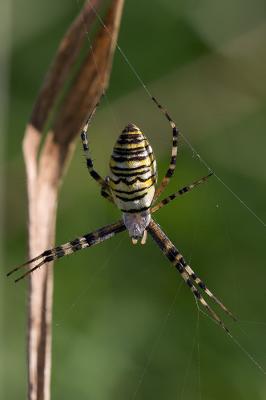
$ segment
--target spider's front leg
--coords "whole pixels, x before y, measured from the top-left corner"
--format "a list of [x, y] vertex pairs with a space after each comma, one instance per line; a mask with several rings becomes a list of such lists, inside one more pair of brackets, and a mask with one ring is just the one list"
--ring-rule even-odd
[[153, 101], [156, 105], [162, 112], [168, 121], [172, 129], [172, 145], [171, 156], [169, 166], [166, 173], [159, 186], [157, 187], [154, 198], [154, 203], [164, 190], [165, 188], [168, 184], [174, 173], [176, 165], [177, 154], [178, 146], [179, 130], [167, 111], [157, 100], [155, 97], [151, 97]]
[[126, 228], [122, 220], [115, 223], [105, 226], [93, 232], [84, 235], [69, 242], [51, 249], [45, 251], [39, 255], [28, 261], [23, 264], [16, 267], [7, 274], [8, 276], [14, 273], [24, 267], [26, 267], [32, 264], [35, 264], [35, 266], [29, 269], [22, 275], [14, 281], [17, 282], [45, 264], [58, 259], [67, 255], [69, 255], [79, 250], [96, 245], [104, 241], [125, 230]]
[[147, 230], [163, 252], [169, 260], [178, 271], [191, 290], [194, 296], [207, 311], [210, 316], [229, 334], [229, 331], [223, 322], [202, 296], [196, 287], [195, 284], [207, 294], [217, 304], [229, 315], [235, 320], [235, 318], [232, 313], [228, 310], [220, 300], [216, 297], [213, 294], [206, 286], [202, 281], [194, 272], [184, 259], [182, 255], [170, 240], [165, 234], [157, 223], [152, 219], [147, 229]]
[[111, 177], [107, 176], [105, 178], [105, 184], [102, 186], [101, 191], [101, 196], [102, 196], [110, 201], [114, 204], [114, 202], [111, 191], [109, 184], [110, 180], [110, 178]]
[[82, 139], [83, 150], [85, 155], [87, 168], [91, 177], [101, 186], [101, 195], [110, 201], [113, 202], [112, 196], [111, 196], [108, 183], [107, 180], [102, 178], [94, 168], [93, 161], [90, 155], [88, 136], [87, 135], [89, 125], [93, 116], [96, 111], [97, 107], [99, 103], [98, 103], [88, 118], [81, 132], [81, 141]]

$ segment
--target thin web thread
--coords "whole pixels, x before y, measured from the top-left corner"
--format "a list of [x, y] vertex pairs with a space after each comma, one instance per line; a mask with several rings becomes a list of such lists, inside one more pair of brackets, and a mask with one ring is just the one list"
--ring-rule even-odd
[[[121, 236], [119, 241], [112, 250], [112, 252], [110, 252], [108, 256], [92, 274], [91, 272], [89, 279], [87, 283], [83, 289], [67, 307], [65, 307], [64, 313], [60, 315], [60, 318], [57, 318], [57, 316], [55, 312], [54, 313], [55, 327], [57, 328], [61, 326], [64, 322], [68, 314], [73, 311], [73, 310], [78, 304], [88, 293], [95, 283], [96, 279], [103, 273], [110, 264], [110, 261], [113, 256], [117, 253], [120, 248], [122, 243], [125, 240]], [[76, 255], [74, 253], [72, 256]]]
[[[219, 183], [223, 185], [235, 199], [239, 201], [242, 206], [264, 227], [266, 227], [266, 223], [263, 219], [258, 216], [254, 210], [250, 208], [248, 204], [239, 197], [237, 193], [236, 193], [225, 183], [221, 177], [217, 175], [206, 161], [200, 155], [187, 137], [180, 133], [184, 141], [201, 163], [215, 176]], [[152, 99], [153, 97], [147, 86], [142, 79], [134, 67], [129, 60], [122, 48], [121, 48], [117, 42], [115, 45], [117, 49], [149, 97]], [[228, 335], [231, 339], [260, 371], [266, 376], [266, 371], [254, 357], [251, 353], [250, 353], [234, 338], [232, 334], [228, 332]], [[154, 344], [149, 357], [145, 366], [134, 393], [132, 399], [135, 399], [143, 380], [146, 373], [149, 365], [157, 343], [161, 336], [163, 328], [158, 336], [159, 336]], [[95, 14], [97, 18], [106, 31], [111, 35], [110, 31], [93, 5], [90, 3], [89, 5]], [[164, 320], [163, 326], [165, 325], [171, 313], [171, 310], [175, 302], [175, 298], [174, 301], [170, 308], [165, 321]], [[202, 310], [200, 308], [196, 300], [198, 311], [212, 320], [209, 315]], [[198, 353], [200, 353], [200, 350], [198, 346]]]
[[[266, 222], [259, 217], [254, 210], [252, 210], [248, 204], [238, 196], [239, 195], [232, 190], [222, 179], [222, 178], [218, 176], [204, 159], [200, 155], [196, 150], [190, 141], [180, 132], [183, 139], [194, 154], [196, 155], [199, 160], [209, 171], [213, 173], [216, 178], [231, 194], [235, 199], [239, 201], [242, 206], [264, 227], [266, 227]], [[121, 47], [116, 43], [116, 47], [127, 64], [149, 97], [152, 99], [153, 97], [150, 91], [134, 67], [129, 60], [127, 56]], [[97, 11], [94, 6], [90, 3], [89, 5], [95, 14], [101, 24], [110, 35], [112, 34]]]
[[171, 303], [165, 318], [164, 319], [159, 330], [159, 331], [148, 356], [139, 379], [136, 385], [135, 391], [133, 393], [131, 400], [135, 400], [137, 395], [139, 391], [145, 376], [148, 370], [149, 366], [151, 362], [156, 349], [158, 348], [159, 344], [167, 323], [176, 303], [177, 298], [181, 287], [182, 286], [182, 282], [180, 282], [178, 286], [172, 302]]
[[201, 366], [200, 349], [200, 325], [199, 312], [197, 316], [198, 321], [197, 328], [198, 339], [197, 342], [197, 346], [198, 364], [198, 376], [199, 394], [199, 399], [202, 400], [201, 383]]
[[[87, 28], [86, 22], [84, 14], [82, 14], [83, 23], [84, 27], [84, 30], [88, 40], [89, 44], [90, 51], [92, 55], [93, 62], [95, 66], [96, 70], [97, 75], [98, 74], [99, 68], [98, 69], [98, 64], [95, 57], [92, 44], [90, 37], [89, 32]], [[110, 104], [110, 102], [109, 97], [104, 86], [102, 86], [102, 94], [106, 100], [108, 104], [109, 106]], [[114, 122], [117, 128], [118, 128], [117, 117], [113, 111], [112, 107], [109, 107], [110, 111], [111, 109], [111, 114]], [[91, 8], [97, 17], [98, 19], [99, 17], [96, 13], [96, 9], [94, 8], [92, 4], [89, 4]], [[110, 32], [106, 26], [105, 27], [105, 28], [108, 32], [110, 35]], [[79, 7], [79, 0], [77, 0], [77, 4]]]
[[[266, 375], [266, 371], [263, 367], [255, 358], [251, 353], [244, 348], [241, 344], [231, 333], [232, 332], [227, 332], [227, 334], [230, 338], [240, 349], [248, 358], [261, 372], [264, 375]], [[196, 300], [196, 304], [199, 312], [206, 316], [208, 318], [213, 322], [214, 322], [212, 318], [200, 308], [198, 303]]]
[[[189, 373], [192, 363], [192, 361], [196, 346], [196, 342], [199, 341], [199, 331], [198, 333], [199, 327], [199, 311], [197, 314], [195, 329], [194, 337], [192, 343], [192, 349], [189, 358], [184, 376], [184, 378], [180, 394], [180, 400], [184, 399], [185, 389], [189, 378], [189, 382], [191, 385], [191, 376]], [[199, 383], [200, 381], [200, 370], [199, 372]], [[198, 350], [199, 352], [199, 348], [198, 346]]]

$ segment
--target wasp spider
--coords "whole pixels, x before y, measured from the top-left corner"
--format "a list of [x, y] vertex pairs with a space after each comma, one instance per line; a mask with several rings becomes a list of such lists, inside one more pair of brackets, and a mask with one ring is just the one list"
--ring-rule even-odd
[[96, 172], [90, 155], [87, 134], [89, 124], [97, 106], [88, 119], [81, 133], [81, 137], [88, 170], [91, 176], [101, 186], [101, 195], [110, 201], [122, 211], [122, 219], [115, 223], [103, 227], [93, 232], [86, 234], [60, 246], [45, 251], [41, 254], [10, 271], [8, 275], [17, 271], [22, 267], [32, 265], [24, 274], [17, 278], [16, 282], [22, 279], [43, 265], [57, 259], [85, 248], [93, 246], [127, 229], [134, 245], [139, 240], [144, 244], [148, 233], [180, 274], [192, 292], [196, 299], [206, 310], [211, 317], [228, 332], [228, 330], [221, 319], [205, 300], [198, 289], [199, 288], [234, 319], [232, 314], [223, 304], [207, 287], [186, 262], [182, 255], [151, 216], [156, 211], [178, 197], [188, 192], [208, 179], [212, 173], [179, 190], [156, 204], [158, 198], [164, 190], [175, 171], [179, 133], [178, 129], [166, 110], [159, 103], [153, 96], [152, 100], [162, 112], [169, 122], [172, 129], [172, 147], [170, 163], [167, 171], [161, 183], [156, 188], [157, 178], [156, 161], [151, 147], [146, 137], [135, 124], [128, 124], [122, 132], [115, 144], [110, 162], [110, 175], [105, 180]]

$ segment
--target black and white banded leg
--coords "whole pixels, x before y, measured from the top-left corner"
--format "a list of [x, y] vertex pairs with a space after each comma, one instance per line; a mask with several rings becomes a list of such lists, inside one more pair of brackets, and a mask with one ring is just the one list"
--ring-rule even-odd
[[102, 178], [94, 168], [93, 161], [90, 155], [88, 138], [87, 134], [89, 125], [93, 116], [95, 113], [99, 103], [98, 103], [88, 118], [83, 128], [81, 133], [81, 137], [84, 153], [85, 155], [87, 168], [91, 177], [101, 186], [101, 195], [106, 198], [110, 201], [113, 202], [113, 201], [112, 197], [108, 188], [108, 185], [105, 179]]
[[213, 175], [213, 173], [209, 173], [208, 175], [203, 177], [196, 181], [195, 181], [191, 184], [186, 186], [181, 189], [167, 197], [151, 208], [151, 213], [153, 213], [155, 212], [177, 198], [178, 197], [186, 193], [187, 193], [199, 185], [207, 181], [207, 179]]
[[93, 232], [84, 235], [60, 246], [44, 251], [44, 252], [23, 264], [16, 267], [7, 274], [8, 276], [16, 272], [22, 268], [34, 265], [34, 266], [30, 268], [23, 274], [14, 281], [17, 282], [22, 279], [45, 264], [71, 254], [79, 250], [96, 245], [110, 238], [126, 229], [124, 224], [122, 220], [115, 223], [105, 226]]
[[170, 163], [167, 171], [159, 186], [157, 187], [153, 201], [157, 201], [156, 200], [164, 190], [165, 188], [168, 184], [175, 171], [177, 155], [178, 143], [179, 131], [174, 121], [173, 121], [168, 113], [156, 99], [155, 97], [152, 97], [152, 99], [156, 105], [162, 112], [165, 116], [166, 118], [169, 122], [172, 129], [172, 146]]
[[201, 280], [194, 272], [191, 267], [187, 265], [182, 255], [170, 240], [164, 233], [158, 224], [152, 219], [147, 229], [148, 232], [169, 260], [178, 271], [186, 283], [189, 287], [196, 299], [206, 310], [213, 320], [214, 320], [228, 333], [230, 333], [224, 323], [216, 313], [209, 305], [200, 293], [195, 284], [201, 289], [217, 304], [229, 315], [234, 319], [236, 318], [233, 315], [223, 304], [219, 299], [212, 294], [212, 293]]

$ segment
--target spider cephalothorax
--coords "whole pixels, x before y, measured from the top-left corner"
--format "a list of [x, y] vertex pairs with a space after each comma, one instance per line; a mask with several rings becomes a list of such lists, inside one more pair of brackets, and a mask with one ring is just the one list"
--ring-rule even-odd
[[145, 231], [150, 222], [151, 218], [151, 215], [149, 210], [139, 211], [141, 212], [131, 213], [123, 213], [123, 221], [128, 231], [129, 235], [132, 239], [133, 244], [136, 244], [139, 239], [142, 239], [141, 242], [143, 244], [145, 243], [146, 239]]
[[121, 210], [123, 218], [117, 222], [106, 226], [88, 234], [84, 235], [69, 242], [46, 251], [9, 272], [8, 276], [23, 267], [36, 264], [15, 280], [19, 281], [44, 264], [73, 253], [81, 249], [93, 246], [123, 231], [127, 230], [134, 244], [141, 238], [141, 243], [145, 243], [147, 234], [149, 234], [180, 274], [192, 292], [196, 299], [206, 309], [210, 316], [228, 332], [223, 322], [202, 296], [199, 290], [200, 289], [225, 311], [229, 315], [234, 318], [231, 313], [212, 293], [186, 262], [182, 255], [150, 215], [179, 196], [191, 190], [208, 179], [211, 173], [204, 177], [183, 188], [156, 204], [154, 204], [167, 185], [174, 173], [176, 162], [178, 139], [178, 131], [174, 122], [153, 96], [152, 99], [155, 104], [163, 113], [169, 122], [173, 131], [171, 157], [168, 169], [160, 185], [156, 188], [157, 178], [156, 160], [147, 139], [135, 124], [128, 124], [119, 137], [114, 147], [110, 162], [110, 177], [104, 179], [95, 171], [89, 151], [87, 134], [89, 123], [96, 109], [95, 107], [81, 133], [81, 137], [88, 170], [91, 176], [101, 187], [101, 194]]

